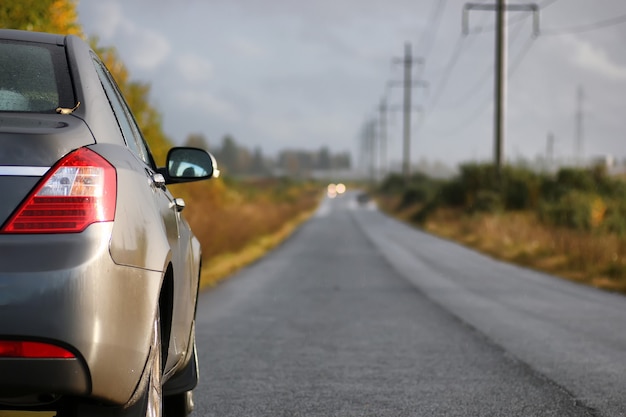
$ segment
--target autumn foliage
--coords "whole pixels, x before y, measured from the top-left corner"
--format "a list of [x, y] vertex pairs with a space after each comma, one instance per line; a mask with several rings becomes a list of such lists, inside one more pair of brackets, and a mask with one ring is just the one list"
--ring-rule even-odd
[[77, 5], [77, 1], [73, 0], [3, 0], [0, 9], [0, 27], [8, 29], [14, 29], [65, 34], [82, 35], [82, 30], [78, 22]]

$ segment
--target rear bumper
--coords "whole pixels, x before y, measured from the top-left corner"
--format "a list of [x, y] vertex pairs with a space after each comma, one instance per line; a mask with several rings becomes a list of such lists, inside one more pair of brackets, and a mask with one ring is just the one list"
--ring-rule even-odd
[[152, 325], [157, 306], [162, 276], [162, 272], [118, 265], [113, 262], [109, 253], [109, 244], [112, 227], [110, 223], [97, 223], [79, 234], [22, 236], [14, 235], [0, 235], [0, 339], [37, 340], [67, 347], [76, 354], [77, 359], [0, 359], [0, 398], [30, 395], [62, 394], [83, 396], [88, 395], [97, 399], [117, 404], [125, 404], [131, 397], [143, 373], [149, 354]]
[[[0, 377], [0, 392], [3, 398], [0, 398], [0, 403], [4, 402], [15, 405], [23, 405], [28, 401], [36, 400], [43, 403], [47, 402], [55, 395], [71, 394], [78, 395], [87, 395], [91, 390], [89, 378], [85, 364], [79, 359], [12, 359], [0, 358], [0, 368], [3, 374], [11, 378]], [[50, 387], [55, 387], [56, 391], [50, 393]], [[26, 395], [30, 399], [21, 399]]]

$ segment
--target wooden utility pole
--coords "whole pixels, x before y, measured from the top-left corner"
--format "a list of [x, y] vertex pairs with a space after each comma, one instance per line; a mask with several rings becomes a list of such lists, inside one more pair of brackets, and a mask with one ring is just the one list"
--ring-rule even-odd
[[468, 34], [468, 14], [470, 10], [495, 11], [495, 54], [494, 87], [494, 163], [496, 168], [496, 172], [499, 178], [504, 158], [504, 145], [506, 125], [505, 111], [506, 105], [506, 68], [507, 60], [506, 58], [507, 48], [505, 20], [505, 13], [508, 11], [532, 11], [534, 14], [534, 35], [537, 35], [539, 30], [538, 17], [538, 13], [539, 7], [535, 4], [521, 4], [507, 5], [505, 0], [496, 0], [495, 4], [466, 3], [464, 7], [463, 22], [463, 33]]
[[394, 63], [402, 63], [404, 67], [404, 75], [402, 85], [404, 90], [403, 109], [403, 155], [402, 170], [404, 178], [407, 179], [410, 177], [410, 157], [411, 135], [411, 118], [412, 106], [411, 102], [412, 98], [412, 88], [417, 85], [428, 86], [425, 82], [420, 80], [412, 81], [412, 69], [414, 64], [423, 64], [424, 60], [421, 58], [413, 58], [411, 44], [407, 42], [405, 48], [404, 58], [394, 59]]
[[379, 130], [378, 134], [380, 150], [380, 170], [381, 178], [384, 178], [387, 173], [388, 169], [387, 152], [387, 106], [386, 99], [383, 97], [381, 100], [379, 107]]

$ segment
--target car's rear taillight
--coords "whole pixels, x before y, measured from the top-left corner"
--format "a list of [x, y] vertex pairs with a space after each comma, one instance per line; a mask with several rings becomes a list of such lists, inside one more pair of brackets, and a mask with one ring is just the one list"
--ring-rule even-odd
[[80, 148], [65, 157], [49, 170], [40, 183], [1, 229], [1, 233], [66, 233], [81, 232], [92, 223], [110, 221], [114, 220], [117, 188], [115, 168], [101, 156], [87, 148]]
[[47, 343], [26, 341], [0, 341], [0, 358], [62, 358], [67, 359], [76, 357], [73, 353], [61, 347]]

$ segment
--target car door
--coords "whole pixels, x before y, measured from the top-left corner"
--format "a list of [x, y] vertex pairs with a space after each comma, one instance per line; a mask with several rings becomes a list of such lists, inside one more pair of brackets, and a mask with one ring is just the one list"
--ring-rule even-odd
[[[143, 165], [143, 171], [146, 178], [145, 183], [150, 186], [151, 204], [158, 212], [161, 222], [162, 232], [166, 235], [171, 255], [170, 259], [174, 275], [173, 286], [173, 299], [171, 328], [168, 357], [166, 368], [173, 366], [183, 354], [187, 351], [193, 314], [189, 314], [195, 304], [195, 298], [190, 299], [189, 295], [195, 295], [196, 288], [190, 275], [189, 264], [188, 260], [191, 256], [190, 239], [190, 231], [186, 222], [181, 218], [180, 207], [165, 185], [165, 179], [157, 171], [154, 159], [122, 95], [114, 81], [104, 66], [99, 60], [95, 59], [96, 67], [101, 80], [119, 124], [128, 148]], [[136, 204], [142, 204], [147, 202], [139, 201]]]

